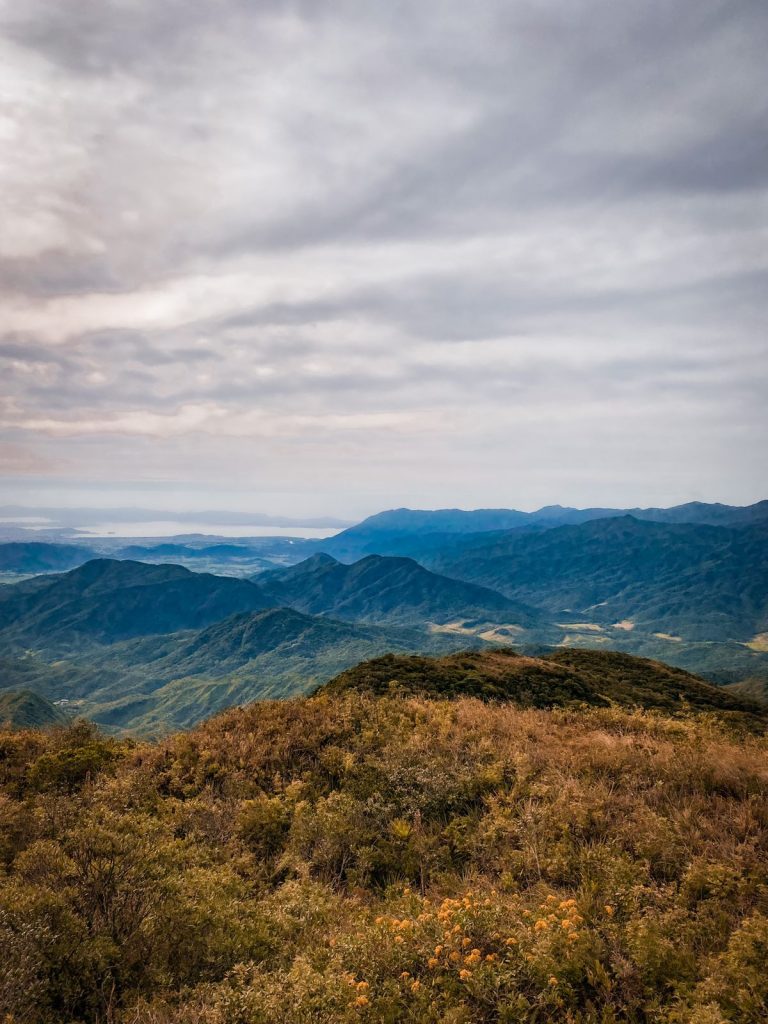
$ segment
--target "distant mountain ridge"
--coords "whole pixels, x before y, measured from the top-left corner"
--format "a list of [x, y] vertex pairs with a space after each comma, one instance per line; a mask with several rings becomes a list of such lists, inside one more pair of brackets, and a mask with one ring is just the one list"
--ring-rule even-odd
[[[56, 567], [92, 552], [78, 545], [0, 545], [0, 565], [36, 566], [41, 575], [0, 587], [0, 692], [28, 690], [48, 700], [66, 699], [109, 728], [152, 731], [185, 726], [231, 703], [301, 692], [362, 661], [388, 653], [445, 654], [465, 647], [486, 651], [511, 642], [528, 653], [554, 647], [643, 654], [728, 684], [746, 681], [757, 695], [768, 678], [768, 501], [746, 508], [693, 504], [670, 510], [641, 510], [639, 515], [603, 515], [614, 510], [573, 510], [552, 506], [531, 514], [505, 510], [391, 510], [323, 543], [343, 548], [338, 558], [319, 549], [303, 561], [287, 564], [314, 548], [310, 541], [281, 548], [282, 565], [252, 575], [247, 571], [257, 550], [239, 544], [122, 546], [118, 553], [139, 555], [142, 560], [97, 557], [62, 573]], [[233, 575], [218, 575], [168, 563], [179, 550], [200, 569], [218, 556], [243, 561]], [[361, 545], [402, 553], [353, 555]], [[698, 522], [665, 521], [683, 516]]]
[[731, 506], [715, 503], [692, 502], [670, 508], [623, 509], [605, 508], [578, 509], [556, 505], [547, 506], [533, 512], [527, 512], [511, 509], [479, 509], [470, 511], [457, 509], [419, 510], [404, 508], [388, 510], [374, 515], [326, 540], [314, 542], [314, 547], [343, 561], [354, 561], [369, 554], [392, 555], [411, 555], [418, 559], [418, 552], [448, 542], [452, 536], [514, 530], [546, 530], [565, 525], [578, 525], [595, 520], [631, 515], [636, 519], [672, 523], [688, 523], [737, 527], [768, 521], [768, 499], [749, 506]]
[[95, 559], [64, 574], [43, 576], [0, 590], [0, 641], [7, 644], [55, 646], [85, 642], [111, 643], [137, 636], [169, 633], [206, 626], [239, 612], [251, 612], [281, 606], [345, 620], [408, 626], [476, 617], [518, 622], [522, 626], [532, 626], [543, 621], [540, 612], [482, 586], [440, 576], [411, 560], [371, 556], [349, 567], [325, 555], [317, 555], [291, 568], [263, 573], [250, 580], [193, 572], [178, 565]]
[[538, 610], [486, 587], [449, 578], [429, 571], [412, 559], [370, 555], [350, 565], [340, 563], [323, 552], [289, 568], [263, 573], [253, 578], [264, 594], [276, 604], [289, 606], [313, 614], [327, 614], [343, 620], [412, 624], [416, 621], [442, 623], [460, 619], [484, 619], [513, 622], [525, 627], [540, 625], [544, 618]]
[[24, 574], [65, 571], [76, 567], [97, 556], [95, 552], [88, 548], [75, 545], [37, 542], [10, 542], [0, 544], [0, 571], [12, 572]]
[[[162, 542], [126, 544], [115, 538], [100, 538], [67, 543], [29, 539], [30, 530], [22, 530], [19, 539], [0, 544], [0, 571], [23, 574], [66, 570], [98, 557], [176, 564], [243, 575], [252, 572], [300, 561], [317, 552], [325, 552], [346, 563], [373, 554], [420, 559], [427, 553], [469, 535], [513, 530], [539, 532], [565, 525], [578, 525], [595, 520], [631, 515], [636, 519], [670, 523], [691, 523], [736, 528], [768, 522], [768, 500], [742, 507], [713, 503], [692, 502], [670, 508], [623, 509], [603, 508], [577, 509], [553, 504], [529, 513], [513, 509], [453, 509], [419, 510], [404, 508], [382, 511], [324, 540], [287, 540], [283, 538], [242, 538], [239, 543], [179, 537]], [[238, 522], [237, 514], [216, 513], [224, 520]], [[255, 521], [264, 519], [255, 513], [251, 518]], [[120, 510], [138, 514], [142, 510]], [[7, 506], [6, 513], [18, 507]], [[72, 514], [88, 510], [70, 510]]]
[[40, 578], [5, 589], [11, 593], [0, 592], [0, 642], [21, 644], [42, 643], [46, 646], [82, 642], [109, 643], [139, 635], [168, 633], [183, 629], [203, 627], [237, 612], [262, 610], [269, 605], [258, 587], [246, 580], [196, 573], [177, 565], [150, 565], [138, 562], [96, 559], [65, 574]]

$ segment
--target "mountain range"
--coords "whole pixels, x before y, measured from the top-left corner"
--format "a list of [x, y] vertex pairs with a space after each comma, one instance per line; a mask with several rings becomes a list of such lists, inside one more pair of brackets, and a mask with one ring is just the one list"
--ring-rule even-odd
[[[639, 510], [638, 515], [604, 515], [617, 510], [547, 508], [533, 514], [502, 510], [420, 512], [402, 509], [382, 514], [323, 542], [303, 542], [292, 550], [294, 564], [251, 563], [249, 549], [238, 544], [208, 545], [198, 561], [198, 547], [170, 544], [118, 548], [143, 560], [96, 557], [63, 572], [73, 560], [95, 554], [87, 547], [41, 543], [0, 545], [0, 566], [22, 581], [0, 587], [0, 692], [30, 691], [46, 700], [66, 700], [108, 728], [156, 732], [169, 727], [184, 727], [229, 704], [302, 692], [365, 660], [388, 654], [448, 655], [461, 649], [493, 651], [510, 644], [529, 657], [551, 661], [550, 649], [579, 648], [647, 656], [759, 697], [768, 686], [768, 502], [745, 508], [693, 504], [669, 510]], [[221, 558], [240, 559], [235, 575], [200, 572], [168, 561], [182, 547], [190, 563], [206, 567], [213, 548]], [[354, 550], [380, 548], [353, 560]]]
[[481, 509], [470, 511], [456, 509], [428, 510], [395, 509], [376, 514], [324, 541], [312, 542], [315, 547], [343, 561], [352, 561], [369, 554], [392, 555], [411, 555], [418, 559], [419, 554], [448, 544], [458, 536], [516, 530], [539, 531], [632, 515], [634, 519], [653, 522], [738, 527], [768, 522], [768, 499], [749, 506], [732, 506], [716, 503], [693, 502], [666, 509], [659, 508], [633, 509], [601, 508], [578, 509], [554, 505], [530, 512], [506, 509]]
[[599, 623], [608, 624], [623, 620], [646, 632], [662, 632], [694, 641], [746, 641], [768, 627], [768, 522], [736, 529], [705, 525], [657, 523], [626, 516], [529, 534], [516, 531], [475, 536], [424, 555], [424, 562], [437, 572], [495, 589], [513, 599], [524, 601], [558, 616], [567, 611]]
[[[0, 689], [31, 689], [48, 699], [63, 699], [104, 726], [147, 731], [188, 725], [223, 707], [265, 696], [287, 696], [326, 681], [344, 668], [388, 651], [445, 652], [483, 641], [421, 628], [342, 621], [276, 606], [274, 597], [252, 581], [193, 573], [183, 567], [96, 559], [65, 574], [40, 576], [0, 590]], [[435, 608], [424, 610], [439, 616], [440, 578], [414, 564], [412, 573], [430, 579]], [[482, 588], [446, 581], [446, 589], [483, 594]], [[400, 584], [404, 603], [407, 599], [407, 579]], [[500, 606], [511, 604], [499, 595]]]
[[50, 648], [71, 646], [83, 642], [109, 643], [140, 635], [164, 633], [205, 626], [238, 612], [260, 610], [269, 606], [269, 602], [256, 585], [245, 580], [195, 573], [176, 565], [148, 565], [136, 562], [95, 559], [65, 574], [37, 577], [0, 591], [0, 642], [13, 645], [40, 645]]
[[415, 622], [446, 623], [460, 618], [494, 622], [512, 622], [523, 627], [542, 625], [544, 618], [539, 610], [489, 588], [431, 572], [410, 558], [369, 555], [350, 565], [341, 563], [327, 554], [320, 553], [292, 567], [261, 573], [252, 579], [275, 605], [285, 605], [313, 614], [331, 615], [338, 619], [411, 625]]

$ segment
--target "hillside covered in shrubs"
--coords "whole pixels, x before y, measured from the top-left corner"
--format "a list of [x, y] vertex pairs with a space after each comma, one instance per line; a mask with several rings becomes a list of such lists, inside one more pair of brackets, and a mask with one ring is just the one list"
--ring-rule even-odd
[[17, 1024], [304, 1024], [308, 1022], [526, 1022], [698, 1024], [763, 1023], [768, 1011], [768, 744], [764, 729], [717, 712], [679, 710], [674, 718], [658, 711], [595, 707], [541, 709], [462, 696], [446, 699], [400, 693], [382, 695], [336, 684], [308, 698], [252, 704], [154, 744], [105, 738], [84, 722], [55, 730], [0, 732], [0, 1019]]

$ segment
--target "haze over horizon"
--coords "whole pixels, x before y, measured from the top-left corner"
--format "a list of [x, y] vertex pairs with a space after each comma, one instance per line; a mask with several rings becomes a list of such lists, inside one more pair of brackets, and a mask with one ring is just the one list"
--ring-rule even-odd
[[0, 187], [4, 220], [0, 240], [0, 504], [198, 509], [220, 508], [294, 517], [335, 516], [351, 520], [391, 507], [667, 506], [695, 500], [748, 504], [765, 497], [768, 463], [768, 344], [766, 339], [768, 151], [768, 7], [748, 0], [526, 2], [494, 0], [473, 10], [452, 0], [411, 5], [222, 0], [216, 3], [0, 0]]

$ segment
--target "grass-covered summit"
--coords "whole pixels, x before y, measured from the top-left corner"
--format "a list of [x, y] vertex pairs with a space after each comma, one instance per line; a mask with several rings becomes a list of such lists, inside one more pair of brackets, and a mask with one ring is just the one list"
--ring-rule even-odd
[[[765, 736], [692, 709], [675, 718], [614, 707], [536, 709], [462, 696], [447, 700], [334, 685], [309, 698], [263, 702], [225, 712], [192, 730], [152, 744], [103, 738], [83, 723], [50, 732], [0, 732], [0, 1016], [17, 1024], [416, 1024], [762, 1024], [768, 1017], [768, 896], [768, 748]], [[543, 665], [564, 669], [572, 656], [567, 652]]]
[[360, 664], [343, 672], [323, 688], [331, 694], [354, 690], [380, 695], [407, 694], [451, 698], [465, 696], [487, 700], [510, 701], [524, 707], [550, 708], [584, 704], [601, 707], [613, 705], [661, 710], [671, 715], [697, 710], [723, 713], [759, 723], [768, 720], [768, 708], [753, 700], [711, 685], [689, 673], [662, 663], [621, 653], [572, 649], [561, 649], [533, 657], [518, 654], [508, 649], [500, 648], [492, 651], [466, 651], [437, 658], [414, 655], [386, 655]]

